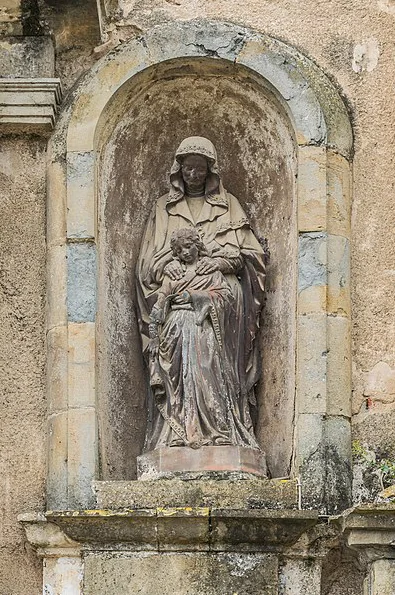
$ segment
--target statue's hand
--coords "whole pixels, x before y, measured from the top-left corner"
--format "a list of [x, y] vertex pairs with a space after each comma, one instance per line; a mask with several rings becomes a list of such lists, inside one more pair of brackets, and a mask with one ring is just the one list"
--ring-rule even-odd
[[155, 357], [158, 355], [159, 349], [159, 338], [157, 337], [153, 338], [152, 337], [149, 343], [149, 351], [151, 355], [151, 356]]
[[184, 291], [173, 298], [172, 301], [175, 304], [179, 304], [177, 305], [189, 303], [191, 302], [191, 297], [189, 292], [185, 290], [186, 291]]
[[[157, 324], [162, 324], [164, 321], [164, 313], [162, 308], [159, 308], [156, 304], [152, 309], [150, 316], [150, 319], [153, 324], [152, 327], [155, 328]], [[151, 328], [151, 323], [150, 326]]]
[[196, 272], [197, 274], [202, 275], [210, 273], [216, 271], [220, 269], [220, 267], [219, 263], [217, 259], [208, 257], [203, 257], [205, 258], [200, 259], [197, 264], [196, 267]]
[[183, 268], [181, 264], [178, 260], [171, 260], [164, 268], [164, 274], [168, 275], [169, 276], [171, 280], [179, 280], [184, 276], [184, 272]]

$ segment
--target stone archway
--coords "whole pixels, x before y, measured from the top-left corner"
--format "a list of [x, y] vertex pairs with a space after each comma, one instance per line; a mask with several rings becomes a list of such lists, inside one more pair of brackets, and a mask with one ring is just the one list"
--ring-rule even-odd
[[294, 391], [295, 382], [296, 228], [295, 206], [296, 147], [292, 128], [286, 115], [271, 92], [263, 88], [248, 69], [221, 60], [191, 58], [168, 61], [155, 67], [155, 80], [150, 80], [150, 68], [126, 82], [108, 104], [101, 118], [97, 137], [98, 177], [99, 298], [98, 302], [99, 340], [99, 397], [102, 479], [136, 478], [136, 457], [141, 453], [146, 417], [145, 382], [139, 346], [139, 333], [135, 315], [134, 271], [147, 215], [152, 209], [156, 199], [167, 191], [167, 173], [172, 162], [174, 149], [184, 137], [196, 133], [210, 138], [217, 147], [224, 185], [241, 200], [257, 236], [268, 239], [272, 256], [267, 273], [267, 297], [261, 332], [261, 349], [263, 365], [263, 379], [257, 390], [256, 432], [266, 456], [271, 477], [289, 476], [293, 449]]
[[184, 70], [204, 59], [217, 69], [231, 67], [249, 76], [289, 123], [295, 144], [297, 168], [295, 254], [297, 237], [298, 285], [297, 298], [291, 302], [295, 310], [295, 354], [297, 363], [293, 392], [296, 396], [292, 411], [295, 421], [292, 473], [300, 476], [305, 502], [325, 510], [336, 510], [348, 505], [350, 494], [350, 306], [349, 236], [351, 129], [345, 108], [333, 85], [316, 66], [285, 44], [243, 28], [218, 22], [186, 22], [155, 28], [143, 38], [132, 40], [102, 59], [74, 91], [74, 99], [62, 115], [52, 140], [49, 161], [48, 246], [48, 360], [50, 415], [50, 442], [48, 492], [49, 506], [55, 508], [88, 506], [91, 500], [90, 482], [99, 475], [99, 455], [97, 421], [97, 351], [95, 345], [98, 331], [96, 315], [97, 291], [97, 173], [98, 159], [110, 120], [117, 112], [110, 109], [129, 87], [135, 97], [148, 85], [157, 82], [166, 68]]

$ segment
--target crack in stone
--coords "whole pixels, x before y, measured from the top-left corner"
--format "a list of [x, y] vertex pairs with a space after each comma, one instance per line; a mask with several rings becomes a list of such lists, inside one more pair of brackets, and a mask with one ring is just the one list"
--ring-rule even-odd
[[194, 42], [186, 44], [188, 47], [193, 46], [206, 55], [217, 58], [221, 58], [219, 51], [229, 49], [230, 53], [237, 53], [234, 58], [235, 62], [241, 50], [245, 43], [245, 36], [241, 34], [239, 36], [233, 39], [225, 45], [219, 46], [214, 49], [207, 48], [203, 43], [198, 43]]

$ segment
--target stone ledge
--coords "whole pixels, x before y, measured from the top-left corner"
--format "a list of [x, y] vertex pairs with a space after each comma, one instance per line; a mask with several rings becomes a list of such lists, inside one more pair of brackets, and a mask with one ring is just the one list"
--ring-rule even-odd
[[395, 503], [386, 503], [384, 504], [366, 504], [358, 506], [344, 514], [343, 527], [346, 545], [350, 548], [358, 552], [362, 561], [372, 562], [382, 558], [395, 559]]
[[64, 534], [56, 524], [48, 522], [44, 513], [25, 513], [18, 515], [18, 520], [25, 529], [27, 540], [36, 550], [38, 555], [44, 557], [75, 557], [80, 555], [80, 545]]
[[162, 507], [210, 507], [214, 508], [247, 510], [258, 509], [297, 509], [298, 501], [297, 480], [288, 480], [260, 478], [252, 479], [227, 479], [217, 480], [213, 479], [184, 481], [179, 479], [171, 479], [136, 481], [93, 481], [93, 489], [96, 495], [97, 508], [112, 509], [142, 509]]
[[49, 522], [55, 524], [71, 539], [86, 546], [90, 549], [127, 549], [135, 551], [204, 551], [275, 552], [294, 544], [305, 531], [317, 523], [318, 513], [314, 511], [236, 510], [227, 510], [204, 508], [157, 508], [142, 510], [122, 510], [48, 511], [45, 516]]
[[0, 132], [5, 133], [22, 133], [47, 134], [53, 129], [58, 106], [61, 100], [61, 84], [60, 79], [54, 78], [2, 78], [0, 82]]

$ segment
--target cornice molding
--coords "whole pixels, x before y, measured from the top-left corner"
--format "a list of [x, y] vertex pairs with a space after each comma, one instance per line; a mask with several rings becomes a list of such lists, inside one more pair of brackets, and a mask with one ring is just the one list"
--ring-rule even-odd
[[60, 78], [1, 78], [0, 83], [0, 133], [33, 133], [43, 135], [50, 133], [54, 126], [58, 107], [60, 103], [62, 94]]

